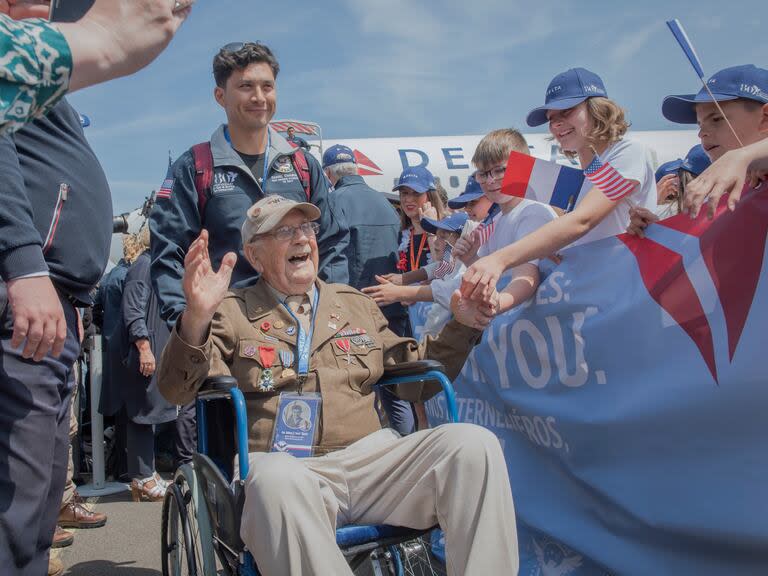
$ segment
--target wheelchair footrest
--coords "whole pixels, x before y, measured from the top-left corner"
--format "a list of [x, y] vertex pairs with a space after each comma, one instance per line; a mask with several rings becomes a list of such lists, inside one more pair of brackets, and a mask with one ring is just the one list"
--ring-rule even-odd
[[418, 537], [426, 531], [409, 528], [385, 525], [351, 525], [336, 529], [336, 539], [337, 543], [340, 548], [346, 548], [359, 545], [386, 540], [407, 540]]

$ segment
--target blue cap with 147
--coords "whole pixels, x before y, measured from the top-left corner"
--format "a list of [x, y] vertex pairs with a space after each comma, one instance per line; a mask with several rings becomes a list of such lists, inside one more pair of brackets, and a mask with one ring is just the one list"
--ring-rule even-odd
[[[717, 72], [707, 80], [707, 85], [712, 93], [714, 100], [718, 102], [739, 99], [747, 99], [756, 101], [764, 104], [768, 102], [768, 70], [749, 64], [726, 68]], [[665, 98], [662, 105], [662, 112], [665, 118], [675, 123], [690, 124], [697, 123], [695, 105], [699, 103], [712, 102], [712, 98], [703, 86], [696, 94], [670, 95]]]
[[407, 187], [420, 194], [427, 192], [429, 190], [436, 190], [434, 177], [430, 171], [425, 167], [421, 166], [407, 168], [403, 171], [396, 186], [393, 187], [392, 191], [397, 191], [402, 187]]
[[436, 220], [428, 218], [422, 218], [420, 222], [424, 230], [429, 233], [433, 234], [437, 233], [437, 229], [442, 229], [450, 232], [461, 233], [464, 225], [468, 219], [468, 213], [461, 211], [463, 212], [456, 212], [440, 220]]
[[591, 97], [607, 97], [607, 92], [601, 78], [596, 74], [583, 68], [573, 68], [557, 75], [550, 83], [545, 94], [545, 104], [531, 111], [527, 117], [527, 125], [534, 127], [547, 123], [547, 110], [564, 110], [575, 106]]

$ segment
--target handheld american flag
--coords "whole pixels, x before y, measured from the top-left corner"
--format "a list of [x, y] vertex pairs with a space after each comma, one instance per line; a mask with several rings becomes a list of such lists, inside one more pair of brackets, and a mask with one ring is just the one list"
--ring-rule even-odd
[[584, 174], [594, 186], [600, 190], [609, 199], [613, 201], [617, 201], [629, 195], [635, 189], [636, 183], [625, 178], [608, 163], [603, 164], [596, 154], [593, 160], [588, 167], [584, 170]]
[[474, 230], [473, 235], [477, 238], [479, 238], [479, 242], [481, 245], [487, 243], [493, 232], [495, 228], [497, 218], [493, 217], [492, 219], [483, 222]]
[[452, 248], [450, 245], [446, 245], [442, 259], [439, 263], [434, 272], [434, 278], [441, 279], [455, 270], [455, 261], [452, 256]]

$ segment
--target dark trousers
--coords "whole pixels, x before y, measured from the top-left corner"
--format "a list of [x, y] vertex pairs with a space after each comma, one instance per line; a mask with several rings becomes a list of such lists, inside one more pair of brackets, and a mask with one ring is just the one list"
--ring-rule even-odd
[[0, 571], [5, 576], [39, 576], [47, 573], [48, 556], [63, 494], [68, 461], [70, 396], [74, 385], [73, 366], [79, 351], [76, 311], [66, 298], [61, 298], [67, 323], [67, 337], [64, 349], [59, 358], [48, 356], [39, 362], [21, 357], [21, 349], [15, 350], [9, 345], [13, 327], [12, 315], [8, 305], [6, 285], [0, 281]]
[[193, 454], [197, 451], [197, 437], [195, 407], [194, 401], [186, 405], [179, 407], [179, 412], [175, 424], [175, 441], [174, 450], [175, 464], [177, 467], [191, 462]]
[[126, 417], [123, 412], [123, 423], [125, 427], [126, 439], [127, 465], [127, 477], [131, 479], [137, 478], [142, 479], [152, 476], [155, 470], [155, 465], [154, 426], [151, 424], [143, 424], [137, 423]]

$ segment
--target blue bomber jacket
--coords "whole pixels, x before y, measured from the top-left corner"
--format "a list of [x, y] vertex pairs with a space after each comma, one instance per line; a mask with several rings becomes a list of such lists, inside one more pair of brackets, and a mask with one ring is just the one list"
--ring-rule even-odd
[[[205, 227], [209, 232], [209, 251], [213, 266], [217, 270], [225, 253], [232, 251], [239, 255], [231, 280], [233, 287], [244, 287], [256, 282], [259, 276], [244, 257], [240, 231], [247, 209], [263, 196], [255, 177], [228, 141], [222, 124], [210, 139], [214, 170], [210, 196], [207, 200], [202, 217], [199, 211], [193, 154], [189, 149], [172, 164], [150, 216], [151, 242], [151, 277], [153, 287], [159, 299], [161, 316], [172, 328], [185, 306], [182, 284], [183, 262], [187, 249]], [[328, 283], [348, 283], [348, 268], [345, 252], [349, 239], [349, 231], [342, 214], [335, 206], [319, 163], [311, 154], [305, 153], [310, 173], [310, 201], [321, 210], [320, 231], [317, 238], [319, 253], [319, 276]], [[306, 193], [290, 158], [297, 151], [282, 136], [270, 128], [267, 177], [263, 192], [267, 195], [275, 194], [300, 202], [307, 202]]]

